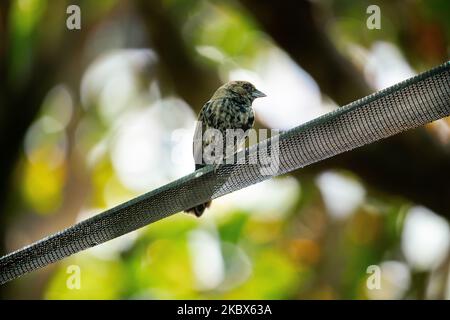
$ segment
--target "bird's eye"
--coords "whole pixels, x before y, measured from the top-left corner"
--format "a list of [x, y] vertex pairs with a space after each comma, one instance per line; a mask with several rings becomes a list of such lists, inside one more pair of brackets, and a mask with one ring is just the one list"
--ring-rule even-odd
[[249, 84], [244, 84], [243, 87], [246, 91], [250, 91], [251, 89], [251, 85]]

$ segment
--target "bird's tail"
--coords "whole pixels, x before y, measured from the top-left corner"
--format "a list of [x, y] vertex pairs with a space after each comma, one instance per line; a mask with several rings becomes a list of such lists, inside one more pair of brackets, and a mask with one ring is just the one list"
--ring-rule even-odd
[[[208, 201], [208, 202], [201, 204], [189, 209], [185, 210], [184, 212], [193, 214], [197, 217], [201, 217], [205, 210], [210, 207], [212, 201]], [[196, 164], [195, 166], [195, 170], [198, 170], [204, 167], [206, 165], [204, 164]]]
[[189, 209], [185, 210], [186, 213], [191, 213], [195, 215], [196, 217], [200, 217], [206, 209], [210, 207], [212, 201], [207, 201], [209, 202], [204, 203]]

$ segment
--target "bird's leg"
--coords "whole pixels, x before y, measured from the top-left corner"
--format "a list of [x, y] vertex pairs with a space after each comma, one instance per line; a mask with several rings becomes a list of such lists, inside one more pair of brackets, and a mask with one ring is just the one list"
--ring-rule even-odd
[[222, 152], [222, 154], [218, 155], [215, 157], [214, 170], [213, 169], [214, 174], [216, 174], [218, 169], [220, 166], [220, 165], [224, 163], [226, 156], [226, 152], [227, 148], [226, 141], [225, 137], [223, 136]]
[[213, 170], [214, 174], [216, 174], [218, 169], [223, 162], [224, 157], [223, 156], [223, 155], [216, 158], [216, 162], [213, 164], [214, 168]]

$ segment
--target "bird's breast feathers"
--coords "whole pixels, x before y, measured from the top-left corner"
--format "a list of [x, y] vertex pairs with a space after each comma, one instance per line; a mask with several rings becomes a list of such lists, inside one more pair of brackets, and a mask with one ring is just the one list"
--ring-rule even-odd
[[227, 129], [242, 129], [245, 131], [253, 127], [254, 119], [254, 112], [251, 106], [251, 102], [230, 98], [225, 98], [221, 99], [209, 100], [204, 106], [200, 121], [206, 121], [206, 127], [213, 128], [223, 131]]

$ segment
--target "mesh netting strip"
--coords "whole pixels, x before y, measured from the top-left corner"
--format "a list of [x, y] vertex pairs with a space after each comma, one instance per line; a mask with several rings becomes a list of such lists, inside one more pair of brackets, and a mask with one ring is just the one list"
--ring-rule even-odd
[[[272, 177], [289, 172], [344, 152], [428, 123], [450, 115], [450, 61], [440, 66], [386, 89], [349, 104], [314, 120], [244, 150], [245, 164], [225, 164], [214, 168], [209, 166], [155, 190], [140, 196], [21, 249], [0, 258], [0, 283], [2, 284], [34, 270], [45, 266], [78, 252], [110, 240], [191, 207]], [[275, 155], [279, 158], [276, 166], [267, 166], [268, 160]], [[271, 153], [267, 151], [267, 147], [278, 146]]]

